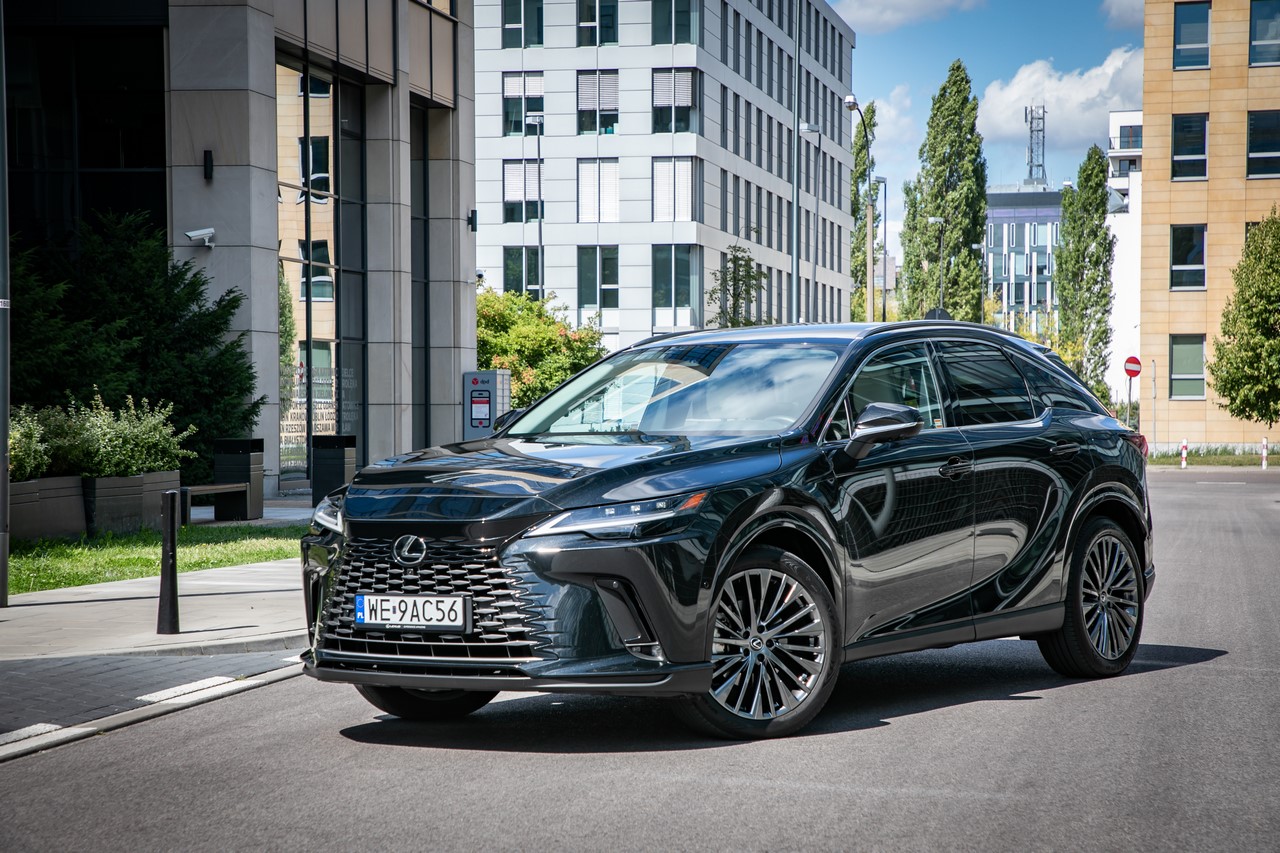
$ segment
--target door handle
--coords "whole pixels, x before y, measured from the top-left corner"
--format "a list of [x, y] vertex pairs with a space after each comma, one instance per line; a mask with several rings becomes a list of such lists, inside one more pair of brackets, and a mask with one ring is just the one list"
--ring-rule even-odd
[[956, 480], [960, 479], [973, 470], [973, 465], [970, 461], [962, 459], [959, 457], [952, 457], [946, 463], [939, 467], [938, 473], [945, 478]]
[[1058, 442], [1050, 451], [1051, 455], [1058, 458], [1070, 458], [1079, 452], [1081, 448], [1078, 443], [1070, 442]]

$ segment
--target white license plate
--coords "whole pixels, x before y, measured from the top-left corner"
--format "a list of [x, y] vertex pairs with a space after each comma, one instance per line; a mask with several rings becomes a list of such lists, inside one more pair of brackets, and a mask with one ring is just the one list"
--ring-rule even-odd
[[355, 625], [360, 628], [380, 628], [434, 630], [456, 630], [466, 633], [470, 626], [470, 598], [465, 596], [417, 596], [357, 594], [355, 598]]

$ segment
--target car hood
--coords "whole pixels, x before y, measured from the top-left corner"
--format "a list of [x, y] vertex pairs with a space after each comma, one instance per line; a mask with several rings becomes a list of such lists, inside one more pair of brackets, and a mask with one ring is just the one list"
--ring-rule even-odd
[[366, 467], [354, 478], [345, 498], [344, 513], [349, 520], [457, 520], [539, 515], [577, 507], [646, 499], [702, 489], [771, 473], [780, 467], [781, 437], [701, 436], [657, 436], [633, 434], [613, 434], [523, 438], [496, 438], [437, 447], [385, 460]]

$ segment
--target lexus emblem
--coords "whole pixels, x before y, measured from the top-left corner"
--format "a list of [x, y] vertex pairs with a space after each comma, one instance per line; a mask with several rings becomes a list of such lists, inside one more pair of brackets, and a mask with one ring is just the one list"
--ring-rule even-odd
[[427, 543], [422, 537], [411, 535], [405, 535], [398, 538], [392, 546], [392, 555], [396, 562], [407, 567], [415, 567], [423, 563], [427, 555]]

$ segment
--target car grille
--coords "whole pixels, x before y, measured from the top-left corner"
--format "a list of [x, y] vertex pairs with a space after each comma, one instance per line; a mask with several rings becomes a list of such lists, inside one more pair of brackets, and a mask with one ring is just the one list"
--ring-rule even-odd
[[[496, 547], [484, 547], [452, 538], [427, 539], [427, 557], [420, 566], [409, 568], [391, 560], [392, 539], [351, 538], [348, 543], [322, 618], [321, 645], [326, 651], [383, 657], [419, 658], [442, 663], [476, 662], [493, 663], [553, 659], [542, 621], [543, 611], [532, 598], [529, 581], [521, 573], [499, 566]], [[472, 631], [468, 634], [356, 629], [354, 621], [354, 597], [358, 594], [469, 595], [472, 601]]]

